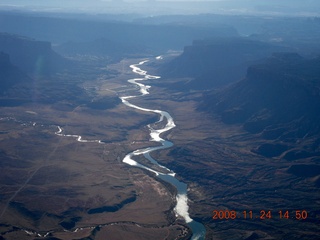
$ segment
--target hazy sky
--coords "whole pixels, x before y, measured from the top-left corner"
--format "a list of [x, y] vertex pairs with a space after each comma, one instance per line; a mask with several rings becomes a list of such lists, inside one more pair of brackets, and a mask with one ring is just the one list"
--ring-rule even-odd
[[35, 11], [52, 11], [75, 12], [106, 13], [137, 13], [145, 15], [166, 14], [187, 14], [210, 13], [235, 14], [258, 14], [277, 15], [281, 14], [292, 15], [320, 15], [320, 0], [204, 0], [200, 1], [190, 0], [108, 0], [0, 0], [0, 8], [10, 10], [14, 9], [19, 10], [23, 9]]

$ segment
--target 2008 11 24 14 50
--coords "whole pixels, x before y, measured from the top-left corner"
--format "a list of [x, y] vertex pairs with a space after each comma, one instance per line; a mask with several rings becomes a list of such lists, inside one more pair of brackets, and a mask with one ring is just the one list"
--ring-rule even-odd
[[285, 211], [281, 210], [277, 211], [265, 210], [260, 210], [258, 214], [253, 212], [252, 210], [245, 210], [241, 212], [240, 212], [233, 210], [213, 210], [213, 214], [212, 219], [217, 220], [225, 220], [232, 219], [230, 220], [239, 219], [260, 219], [262, 220], [267, 219], [271, 219], [274, 217], [276, 217], [280, 219], [290, 219], [303, 220], [307, 219], [309, 213], [305, 210], [296, 210], [292, 211], [286, 210]]

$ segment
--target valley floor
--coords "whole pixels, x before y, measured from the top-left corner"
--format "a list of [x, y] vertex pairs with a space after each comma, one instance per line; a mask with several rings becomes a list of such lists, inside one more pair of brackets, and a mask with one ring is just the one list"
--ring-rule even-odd
[[[175, 190], [152, 175], [140, 169], [130, 167], [121, 162], [123, 158], [129, 151], [152, 145], [149, 141], [149, 134], [146, 124], [154, 122], [157, 116], [131, 109], [120, 103], [113, 108], [102, 110], [92, 109], [80, 104], [73, 108], [60, 108], [67, 103], [51, 105], [35, 103], [13, 107], [2, 107], [0, 115], [1, 170], [0, 183], [0, 239], [42, 239], [34, 233], [46, 234], [59, 239], [129, 239], [174, 239], [188, 239], [190, 233], [183, 222], [175, 219], [173, 211]], [[206, 239], [317, 239], [320, 219], [319, 202], [319, 189], [315, 184], [316, 178], [298, 178], [287, 171], [292, 164], [300, 164], [299, 160], [292, 162], [274, 158], [266, 158], [251, 152], [254, 148], [266, 141], [257, 135], [249, 134], [237, 125], [225, 125], [216, 117], [197, 110], [198, 102], [201, 92], [184, 93], [163, 87], [163, 78], [149, 83], [152, 87], [148, 96], [132, 100], [140, 106], [156, 108], [168, 111], [173, 117], [177, 126], [164, 137], [174, 143], [174, 147], [152, 154], [160, 163], [175, 171], [182, 180], [188, 184], [190, 213], [192, 218], [205, 224], [207, 231]], [[133, 76], [128, 66], [138, 60], [132, 59], [108, 66], [108, 71], [115, 73], [112, 77], [103, 75], [97, 80], [83, 83], [86, 89], [94, 89], [96, 97], [116, 97], [124, 92], [128, 93], [136, 91], [126, 81]], [[59, 125], [65, 135], [81, 135], [84, 140], [103, 140], [103, 144], [96, 143], [78, 142], [76, 137], [63, 137], [56, 134]], [[232, 210], [236, 212], [236, 219], [226, 219]], [[289, 219], [280, 213], [288, 211]], [[213, 219], [215, 211], [219, 212], [217, 219]], [[171, 78], [171, 82], [180, 81]]]

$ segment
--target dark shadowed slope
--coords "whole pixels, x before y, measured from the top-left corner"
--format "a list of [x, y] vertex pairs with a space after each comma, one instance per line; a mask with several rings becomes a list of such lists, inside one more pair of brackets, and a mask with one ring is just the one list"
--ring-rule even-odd
[[[306, 149], [296, 152], [286, 153], [285, 159], [292, 159], [308, 157], [316, 154], [319, 150], [319, 141], [320, 129], [320, 57], [308, 60], [296, 54], [292, 53], [279, 53], [274, 55], [263, 64], [249, 66], [246, 78], [224, 89], [217, 92], [210, 92], [204, 96], [204, 100], [200, 107], [200, 109], [214, 113], [218, 113], [225, 123], [234, 124], [242, 124], [245, 130], [255, 134], [260, 134], [267, 139], [286, 142], [294, 145], [298, 140], [313, 139]], [[267, 154], [275, 155], [271, 152], [276, 152], [278, 156], [288, 148], [282, 145], [274, 146], [264, 145], [257, 150], [264, 155]]]
[[116, 105], [121, 101], [116, 97], [103, 97], [97, 98], [92, 95], [89, 90], [85, 90], [80, 84], [84, 81], [90, 79], [89, 75], [94, 79], [100, 72], [95, 69], [93, 70], [89, 62], [73, 62], [62, 57], [53, 51], [49, 42], [38, 41], [21, 36], [4, 33], [0, 33], [0, 106], [11, 107], [29, 103], [54, 104], [59, 104], [64, 108], [68, 109], [83, 104], [88, 107], [94, 109], [106, 109]]
[[5, 92], [5, 91], [14, 85], [21, 82], [29, 82], [32, 80], [27, 76], [20, 70], [11, 63], [9, 55], [2, 52], [0, 52], [0, 94], [6, 93]]
[[247, 38], [214, 38], [216, 39], [208, 40], [194, 41], [192, 45], [184, 48], [184, 53], [161, 68], [161, 73], [166, 77], [190, 77], [194, 79], [179, 87], [185, 89], [207, 89], [219, 87], [242, 78], [244, 77], [248, 66], [257, 61], [271, 55], [273, 52], [288, 49], [282, 46], [278, 46], [265, 42], [258, 41]]
[[37, 76], [42, 75], [49, 75], [63, 68], [68, 62], [52, 50], [50, 42], [36, 41], [36, 40], [20, 36], [6, 33], [0, 33], [0, 51], [4, 52], [10, 55], [10, 58], [13, 64], [20, 68], [22, 70], [29, 74]]

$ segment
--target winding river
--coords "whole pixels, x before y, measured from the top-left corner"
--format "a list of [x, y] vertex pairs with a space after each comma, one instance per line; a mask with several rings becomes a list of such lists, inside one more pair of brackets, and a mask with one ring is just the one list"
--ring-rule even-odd
[[[151, 152], [172, 147], [173, 143], [167, 140], [163, 139], [160, 135], [172, 129], [176, 126], [172, 117], [168, 112], [160, 110], [144, 108], [133, 104], [128, 100], [149, 94], [148, 90], [152, 87], [141, 83], [141, 81], [160, 78], [160, 76], [149, 75], [146, 71], [139, 68], [149, 60], [139, 62], [138, 64], [129, 65], [134, 73], [140, 75], [140, 78], [129, 79], [128, 82], [134, 85], [136, 85], [140, 93], [139, 95], [125, 96], [120, 96], [122, 103], [129, 107], [137, 109], [142, 111], [155, 113], [159, 115], [159, 119], [153, 126], [160, 125], [165, 126], [156, 130], [150, 123], [148, 126], [150, 133], [151, 141], [160, 143], [160, 145], [155, 147], [149, 147], [136, 150], [127, 154], [122, 161], [128, 165], [141, 168], [154, 173], [159, 178], [171, 184], [177, 189], [176, 204], [174, 210], [176, 217], [183, 218], [192, 231], [192, 240], [201, 240], [205, 239], [205, 227], [201, 223], [197, 222], [190, 217], [188, 211], [189, 210], [187, 192], [187, 184], [180, 181], [175, 178], [175, 172], [174, 172], [166, 167], [161, 165], [154, 159], [150, 155]], [[139, 163], [132, 158], [139, 155], [142, 155], [157, 167], [164, 170], [163, 172], [152, 169]], [[80, 142], [94, 142], [102, 144], [102, 140], [85, 140], [79, 135], [67, 135], [63, 133], [65, 131], [58, 125], [58, 131], [55, 133], [60, 136], [76, 138]], [[160, 60], [160, 57], [156, 58]]]
[[[148, 126], [150, 133], [151, 141], [160, 143], [159, 146], [145, 148], [136, 150], [127, 154], [122, 161], [128, 165], [141, 168], [154, 173], [159, 178], [171, 184], [177, 189], [176, 202], [174, 209], [177, 218], [185, 219], [184, 220], [192, 231], [192, 240], [204, 240], [206, 231], [204, 225], [192, 219], [189, 215], [188, 209], [189, 211], [187, 192], [187, 185], [175, 178], [175, 172], [174, 172], [166, 167], [161, 165], [154, 159], [150, 155], [151, 152], [172, 147], [173, 143], [165, 139], [161, 138], [161, 134], [166, 132], [172, 129], [176, 126], [172, 117], [168, 112], [160, 110], [144, 108], [133, 104], [128, 100], [149, 94], [148, 90], [152, 87], [141, 83], [142, 81], [161, 78], [157, 76], [150, 75], [139, 67], [149, 61], [147, 60], [139, 62], [138, 64], [129, 65], [134, 73], [140, 75], [140, 78], [129, 79], [128, 82], [136, 86], [141, 94], [129, 96], [120, 96], [122, 103], [129, 107], [142, 111], [155, 113], [159, 115], [159, 120], [153, 124], [149, 124]], [[64, 134], [64, 129], [57, 125], [58, 131], [54, 133], [59, 136], [76, 138], [80, 142], [90, 142], [103, 144], [102, 140], [90, 140], [82, 139], [82, 136], [78, 135], [70, 135]], [[155, 170], [139, 163], [133, 159], [134, 156], [142, 155], [159, 169], [163, 169], [163, 173], [161, 170]], [[18, 228], [16, 229], [26, 232], [29, 236], [47, 237], [55, 231], [51, 231], [45, 234], [40, 234], [31, 230]], [[18, 193], [29, 181], [38, 170], [36, 170], [26, 181], [22, 187], [18, 189], [10, 199], [13, 199]], [[74, 232], [80, 231], [84, 229], [92, 229], [95, 227], [89, 227], [85, 228], [78, 228], [73, 231]], [[1, 216], [6, 211], [7, 205], [0, 215]], [[108, 223], [110, 224], [101, 225], [99, 226], [104, 226], [118, 223]], [[7, 120], [17, 120], [8, 118]], [[31, 125], [36, 126], [35, 122]], [[11, 200], [9, 200], [7, 204], [8, 205]]]
[[[157, 76], [150, 75], [139, 67], [149, 61], [147, 60], [139, 62], [138, 64], [129, 65], [133, 72], [141, 76], [140, 78], [129, 79], [128, 82], [137, 86], [141, 94], [132, 96], [121, 96], [120, 98], [123, 103], [129, 107], [148, 112], [159, 114], [160, 118], [156, 123], [166, 123], [165, 126], [159, 129], [154, 129], [149, 123], [148, 127], [150, 131], [150, 141], [159, 142], [160, 146], [138, 149], [128, 154], [124, 157], [123, 162], [129, 165], [145, 169], [156, 174], [157, 177], [171, 184], [177, 189], [176, 204], [174, 211], [177, 217], [183, 218], [191, 229], [193, 234], [191, 239], [195, 240], [198, 239], [205, 239], [205, 227], [200, 223], [195, 221], [189, 216], [188, 209], [187, 185], [175, 178], [175, 173], [171, 170], [161, 165], [154, 159], [149, 154], [154, 151], [171, 147], [173, 143], [160, 137], [161, 134], [170, 130], [176, 126], [172, 117], [168, 112], [160, 110], [140, 107], [129, 102], [130, 99], [143, 96], [149, 94], [150, 86], [140, 83], [142, 81], [161, 78]], [[135, 161], [132, 157], [142, 155], [152, 163], [157, 166], [165, 170], [164, 172], [157, 171], [141, 164]], [[157, 57], [158, 60], [161, 57]]]

